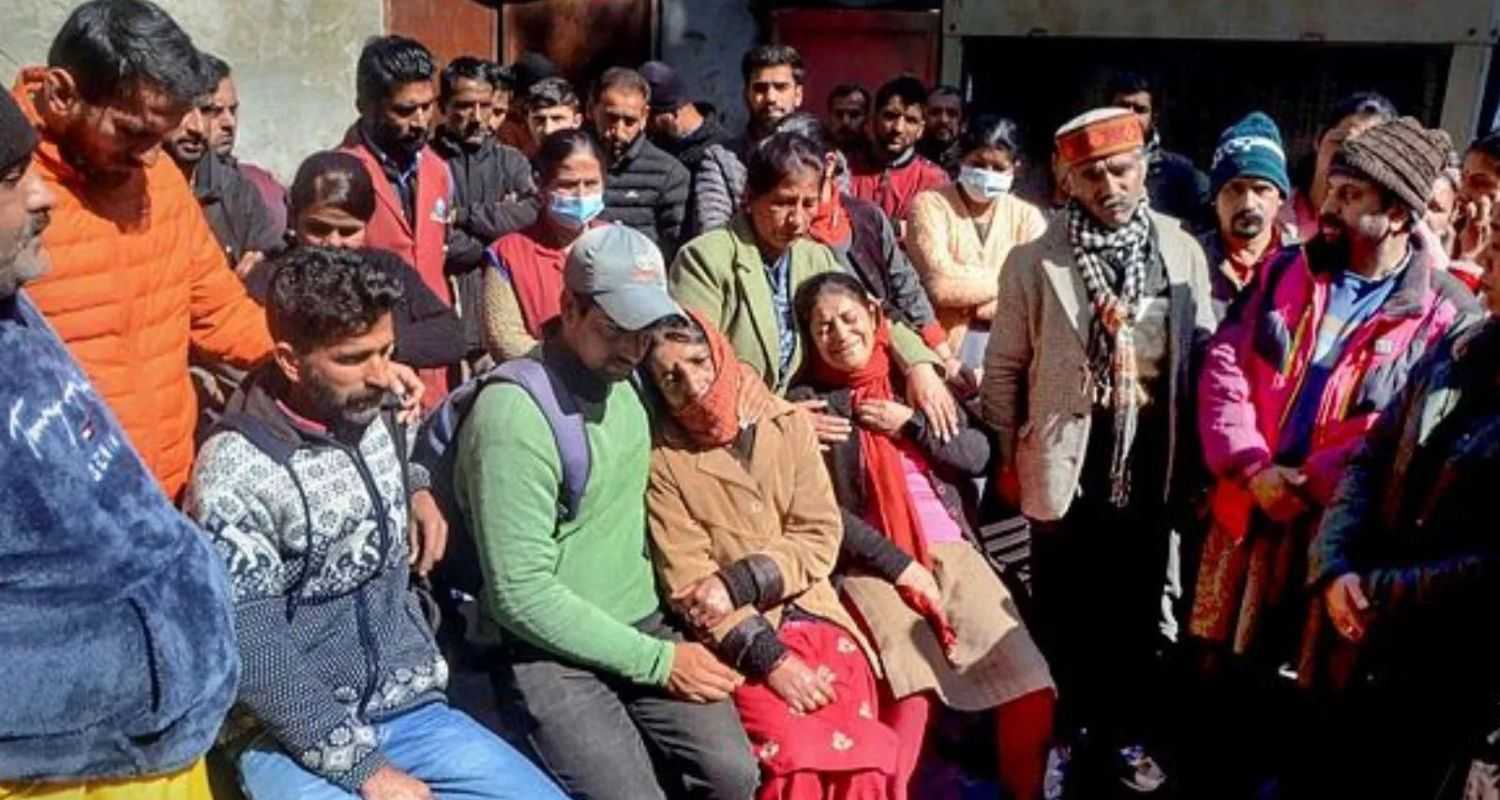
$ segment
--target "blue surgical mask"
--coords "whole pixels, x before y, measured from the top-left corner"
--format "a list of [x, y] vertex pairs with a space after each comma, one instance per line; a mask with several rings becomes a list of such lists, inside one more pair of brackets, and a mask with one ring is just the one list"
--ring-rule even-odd
[[993, 200], [1011, 191], [1014, 181], [1014, 172], [1004, 172], [965, 165], [961, 170], [957, 181], [976, 199]]
[[561, 224], [572, 229], [583, 229], [605, 209], [604, 199], [602, 194], [577, 196], [576, 195], [552, 194], [549, 207], [550, 214]]

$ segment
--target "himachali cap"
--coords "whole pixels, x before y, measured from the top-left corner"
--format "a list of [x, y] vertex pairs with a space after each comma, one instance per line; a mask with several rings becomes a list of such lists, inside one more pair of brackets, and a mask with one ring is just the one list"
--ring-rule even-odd
[[685, 315], [668, 293], [663, 258], [658, 248], [642, 233], [618, 223], [591, 228], [577, 239], [570, 249], [564, 268], [564, 285], [574, 293], [589, 296], [615, 324], [628, 331], [640, 331], [666, 317]]
[[1144, 131], [1134, 112], [1129, 109], [1117, 107], [1106, 107], [1090, 111], [1075, 118], [1059, 128], [1055, 136], [1056, 148], [1059, 161], [1068, 171], [1086, 162], [1140, 149], [1145, 145]]

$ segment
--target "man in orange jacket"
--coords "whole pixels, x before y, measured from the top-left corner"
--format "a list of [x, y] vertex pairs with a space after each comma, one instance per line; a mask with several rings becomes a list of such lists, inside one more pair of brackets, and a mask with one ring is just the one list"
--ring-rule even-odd
[[160, 152], [160, 142], [203, 92], [204, 72], [192, 41], [164, 11], [144, 0], [92, 0], [75, 9], [51, 44], [46, 67], [23, 68], [13, 94], [41, 137], [35, 156], [37, 172], [59, 200], [43, 240], [55, 267], [28, 291], [119, 419], [132, 442], [169, 497], [179, 498], [191, 467], [197, 407], [188, 372], [188, 350], [246, 369], [271, 351], [264, 311], [247, 294], [229, 268], [182, 174]]

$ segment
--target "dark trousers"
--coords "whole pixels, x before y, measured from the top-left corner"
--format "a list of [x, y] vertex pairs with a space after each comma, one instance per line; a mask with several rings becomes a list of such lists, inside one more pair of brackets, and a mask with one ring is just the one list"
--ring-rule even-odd
[[1153, 707], [1160, 702], [1158, 650], [1163, 581], [1169, 543], [1167, 517], [1157, 504], [1137, 500], [1122, 510], [1109, 506], [1105, 494], [1077, 497], [1066, 516], [1056, 521], [1032, 521], [1032, 587], [1037, 636], [1059, 688], [1061, 730], [1089, 728], [1091, 741], [1110, 747], [1143, 742]]
[[[684, 797], [707, 800], [750, 800], [759, 783], [759, 769], [732, 703], [697, 704], [673, 698], [660, 688], [643, 686], [595, 671], [558, 662], [535, 648], [515, 644], [495, 680], [502, 698], [515, 705], [533, 751], [568, 793], [581, 800], [651, 800], [655, 798]], [[679, 638], [655, 615], [636, 626], [658, 638]]]

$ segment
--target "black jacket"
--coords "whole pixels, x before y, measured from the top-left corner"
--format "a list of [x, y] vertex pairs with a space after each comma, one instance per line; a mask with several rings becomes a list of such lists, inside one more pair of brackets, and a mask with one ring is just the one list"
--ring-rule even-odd
[[1209, 193], [1210, 181], [1187, 157], [1174, 152], [1159, 150], [1150, 156], [1146, 187], [1152, 209], [1183, 221], [1189, 230], [1200, 230], [1213, 224]]
[[1456, 685], [1478, 682], [1488, 690], [1500, 687], [1493, 668], [1500, 651], [1491, 635], [1482, 635], [1500, 609], [1500, 539], [1488, 511], [1500, 480], [1500, 404], [1495, 390], [1500, 352], [1500, 321], [1490, 319], [1470, 328], [1457, 327], [1417, 369], [1347, 467], [1310, 548], [1309, 589], [1320, 594], [1329, 582], [1349, 572], [1361, 575], [1363, 591], [1371, 602], [1372, 636], [1367, 642], [1367, 662], [1395, 675]]
[[210, 153], [200, 161], [192, 176], [192, 189], [215, 236], [225, 254], [228, 265], [232, 267], [248, 252], [259, 252], [269, 256], [284, 250], [283, 232], [277, 229], [257, 188], [229, 161]]
[[623, 156], [610, 165], [606, 179], [604, 220], [624, 224], [644, 234], [658, 245], [666, 262], [670, 263], [679, 244], [689, 188], [689, 173], [679, 161], [641, 135]]
[[[363, 248], [360, 253], [384, 272], [397, 280], [403, 286], [403, 297], [394, 311], [395, 339], [395, 360], [413, 368], [450, 366], [459, 363], [465, 355], [462, 326], [455, 312], [426, 285], [419, 274], [403, 259], [389, 251]], [[263, 262], [245, 278], [246, 291], [262, 305], [266, 304], [274, 271], [273, 265]]]
[[454, 216], [449, 236], [446, 266], [448, 272], [456, 277], [458, 306], [462, 311], [466, 351], [471, 353], [483, 350], [483, 262], [485, 250], [501, 236], [532, 224], [537, 218], [539, 207], [531, 164], [519, 150], [488, 139], [476, 149], [440, 130], [431, 143], [433, 149], [449, 166], [452, 178]]
[[669, 140], [664, 138], [660, 141], [653, 139], [653, 143], [679, 160], [690, 173], [695, 173], [706, 152], [707, 148], [715, 144], [726, 144], [730, 138], [729, 133], [720, 125], [718, 111], [709, 103], [695, 103], [697, 108], [703, 118], [703, 122], [698, 129], [681, 139]]

